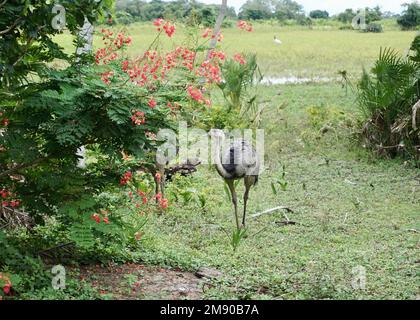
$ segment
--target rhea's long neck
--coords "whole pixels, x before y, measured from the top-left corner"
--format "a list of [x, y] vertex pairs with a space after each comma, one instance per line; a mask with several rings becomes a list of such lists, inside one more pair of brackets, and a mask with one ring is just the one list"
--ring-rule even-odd
[[221, 149], [224, 140], [223, 137], [217, 137], [215, 138], [215, 142], [213, 145], [214, 151], [214, 155], [213, 160], [217, 170], [221, 176], [228, 178], [230, 175], [225, 169], [222, 164], [221, 153]]

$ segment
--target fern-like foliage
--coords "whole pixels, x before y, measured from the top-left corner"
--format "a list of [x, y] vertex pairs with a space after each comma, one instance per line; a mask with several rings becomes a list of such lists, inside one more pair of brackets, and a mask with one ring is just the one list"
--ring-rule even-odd
[[246, 63], [241, 64], [234, 60], [233, 59], [227, 60], [223, 66], [223, 79], [219, 86], [227, 103], [228, 108], [227, 112], [235, 112], [239, 113], [241, 117], [247, 116], [247, 117], [252, 119], [255, 114], [258, 110], [258, 106], [256, 102], [257, 96], [255, 90], [255, 85], [263, 79], [257, 63], [256, 54], [250, 54], [245, 57]]
[[417, 36], [412, 45], [412, 54], [405, 58], [393, 49], [381, 49], [379, 57], [370, 73], [364, 71], [357, 90], [359, 105], [366, 119], [366, 123], [363, 132], [366, 141], [369, 146], [383, 154], [394, 156], [401, 152], [411, 154], [418, 158], [418, 148], [420, 147], [419, 132], [412, 120], [413, 107], [420, 98], [420, 36]]

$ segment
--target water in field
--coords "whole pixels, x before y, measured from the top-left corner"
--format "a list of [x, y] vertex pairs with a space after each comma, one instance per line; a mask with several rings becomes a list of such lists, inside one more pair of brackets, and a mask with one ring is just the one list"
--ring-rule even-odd
[[294, 84], [315, 83], [324, 83], [331, 82], [339, 80], [339, 78], [325, 77], [304, 77], [289, 76], [285, 77], [264, 77], [261, 83], [265, 85], [269, 85], [290, 84]]

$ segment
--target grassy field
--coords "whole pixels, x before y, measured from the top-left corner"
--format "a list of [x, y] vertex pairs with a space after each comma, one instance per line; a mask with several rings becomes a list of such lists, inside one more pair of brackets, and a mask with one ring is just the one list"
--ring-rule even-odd
[[[240, 32], [236, 27], [222, 30], [224, 36], [223, 45], [224, 50], [229, 54], [240, 52], [253, 52], [257, 54], [261, 69], [264, 75], [278, 77], [329, 77], [336, 78], [338, 70], [346, 70], [352, 75], [359, 75], [363, 67], [369, 68], [375, 60], [381, 47], [391, 47], [403, 53], [407, 52], [416, 32], [402, 32], [390, 27], [386, 32], [378, 34], [362, 33], [351, 30], [339, 30], [335, 27], [330, 29], [326, 26], [311, 29], [300, 27], [283, 27], [276, 24], [255, 24], [253, 33]], [[130, 55], [136, 56], [141, 54], [153, 40], [156, 34], [155, 28], [149, 23], [139, 23], [123, 27], [116, 27], [115, 30], [126, 29], [133, 38], [134, 45], [128, 51]], [[178, 29], [172, 39], [163, 38], [162, 45], [167, 48], [175, 47], [175, 43], [184, 42], [185, 28], [181, 25], [177, 25]], [[69, 35], [65, 34], [57, 37], [57, 41], [70, 51], [72, 40]], [[272, 40], [275, 35], [284, 43], [277, 45]], [[94, 45], [101, 44], [96, 37]]]
[[[420, 172], [399, 162], [375, 160], [353, 145], [347, 126], [353, 117], [355, 108], [352, 95], [346, 95], [338, 84], [320, 84], [261, 87], [261, 95], [269, 98], [263, 127], [266, 131], [266, 169], [257, 187], [251, 192], [249, 213], [254, 213], [280, 205], [286, 205], [294, 211], [287, 216], [298, 224], [282, 225], [285, 218], [281, 212], [252, 219], [248, 217], [248, 236], [242, 239], [235, 253], [230, 243], [234, 224], [232, 208], [223, 188], [223, 182], [214, 170], [202, 167], [198, 174], [181, 182], [207, 198], [205, 208], [194, 202], [176, 205], [169, 214], [152, 218], [147, 227], [148, 239], [140, 256], [145, 261], [193, 270], [199, 266], [212, 266], [223, 272], [224, 276], [204, 293], [207, 298], [301, 299], [328, 298], [341, 299], [413, 299], [419, 296], [419, 239], [417, 231], [420, 227]], [[322, 122], [331, 123], [331, 130], [323, 135], [318, 132], [319, 119], [314, 122], [313, 107], [329, 111]], [[354, 290], [351, 285], [354, 267], [366, 270], [366, 289]], [[284, 165], [286, 173], [287, 189], [274, 194], [269, 185], [281, 178]]]
[[[409, 164], [396, 160], [378, 160], [353, 140], [358, 111], [353, 94], [344, 90], [338, 82], [319, 84], [260, 86], [260, 103], [266, 105], [261, 126], [265, 131], [265, 170], [257, 187], [250, 192], [249, 214], [284, 204], [294, 211], [286, 214], [295, 224], [284, 225], [285, 217], [281, 211], [253, 219], [249, 216], [247, 234], [234, 252], [231, 242], [234, 223], [232, 208], [223, 186], [223, 182], [214, 169], [202, 166], [196, 174], [169, 184], [169, 191], [179, 187], [190, 189], [193, 195], [204, 195], [205, 205], [193, 200], [174, 204], [166, 214], [151, 217], [145, 231], [144, 250], [138, 253], [139, 262], [192, 270], [202, 266], [213, 267], [224, 273], [221, 278], [213, 282], [204, 292], [205, 298], [262, 299], [317, 299], [412, 299], [419, 298], [420, 270], [419, 242], [420, 218], [420, 172]], [[224, 30], [226, 51], [230, 53], [239, 52], [256, 52], [263, 72], [268, 76], [281, 77], [337, 77], [337, 70], [346, 70], [355, 76], [360, 74], [363, 66], [369, 67], [377, 57], [381, 46], [393, 47], [403, 53], [408, 49], [415, 33], [388, 30], [380, 35], [318, 28], [314, 30], [266, 25], [255, 25], [255, 33], [240, 33], [234, 28]], [[153, 28], [142, 23], [127, 27], [134, 43], [129, 52], [132, 56], [141, 53], [154, 36]], [[355, 267], [366, 271], [366, 288], [360, 291], [351, 286]], [[270, 186], [280, 179], [283, 175], [287, 186], [274, 192]], [[68, 47], [71, 39], [63, 34], [57, 41]], [[280, 47], [273, 43], [274, 34], [284, 42]], [[165, 40], [165, 46], [172, 46], [171, 40]], [[184, 36], [179, 31], [174, 40]]]

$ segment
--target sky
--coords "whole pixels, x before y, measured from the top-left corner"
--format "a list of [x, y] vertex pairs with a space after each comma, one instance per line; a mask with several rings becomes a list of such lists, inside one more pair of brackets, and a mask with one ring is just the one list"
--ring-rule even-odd
[[[305, 13], [308, 13], [313, 10], [317, 9], [326, 10], [332, 15], [343, 11], [347, 8], [359, 9], [365, 7], [374, 7], [377, 5], [381, 6], [382, 11], [390, 11], [396, 13], [400, 13], [403, 9], [401, 6], [403, 3], [412, 2], [411, 0], [295, 0], [300, 4], [304, 6]], [[234, 7], [238, 13], [240, 7], [247, 1], [245, 0], [228, 0], [228, 5]], [[217, 4], [221, 3], [221, 0], [199, 0], [199, 2], [203, 2], [209, 4]]]

